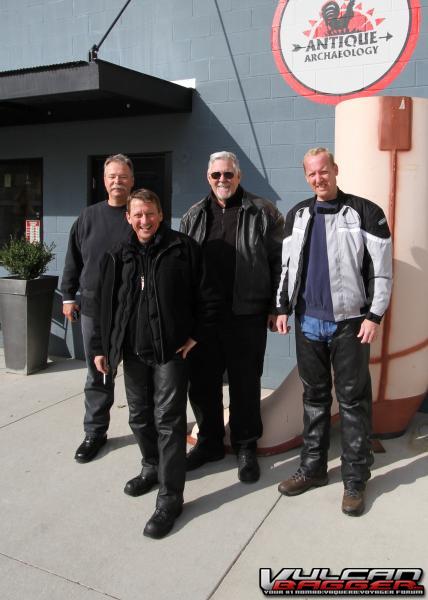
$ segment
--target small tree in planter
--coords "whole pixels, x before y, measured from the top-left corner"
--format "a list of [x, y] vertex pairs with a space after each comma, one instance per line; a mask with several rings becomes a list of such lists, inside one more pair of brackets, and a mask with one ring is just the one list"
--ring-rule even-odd
[[45, 273], [48, 265], [55, 256], [53, 252], [55, 246], [54, 242], [49, 245], [42, 242], [30, 242], [24, 239], [11, 238], [0, 250], [0, 265], [4, 267], [11, 275], [19, 279], [27, 280], [34, 279]]
[[44, 275], [50, 262], [54, 257], [54, 244], [47, 245], [41, 242], [30, 242], [25, 239], [12, 239], [0, 249], [0, 265], [12, 274], [8, 277], [0, 278], [0, 317], [3, 331], [6, 369], [16, 373], [29, 374], [46, 367], [52, 311], [53, 297], [58, 281], [58, 277]]

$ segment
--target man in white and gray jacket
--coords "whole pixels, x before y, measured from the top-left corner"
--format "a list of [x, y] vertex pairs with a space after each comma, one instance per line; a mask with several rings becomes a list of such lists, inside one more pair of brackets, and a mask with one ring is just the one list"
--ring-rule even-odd
[[284, 334], [289, 332], [288, 317], [295, 311], [296, 346], [298, 370], [303, 384], [304, 428], [300, 467], [296, 473], [279, 485], [279, 492], [292, 497], [304, 492], [312, 487], [326, 485], [328, 481], [327, 470], [332, 394], [331, 366], [334, 373], [335, 389], [340, 411], [342, 450], [341, 462], [344, 487], [342, 510], [346, 515], [357, 516], [364, 511], [364, 492], [373, 460], [370, 440], [372, 395], [369, 368], [370, 344], [376, 337], [382, 317], [389, 303], [392, 283], [392, 252], [390, 231], [382, 209], [371, 201], [343, 192], [337, 187], [336, 179], [338, 168], [331, 153], [326, 148], [313, 148], [306, 153], [303, 162], [306, 180], [316, 195], [290, 209], [286, 219], [286, 236], [283, 243], [283, 267], [277, 298], [278, 332]]

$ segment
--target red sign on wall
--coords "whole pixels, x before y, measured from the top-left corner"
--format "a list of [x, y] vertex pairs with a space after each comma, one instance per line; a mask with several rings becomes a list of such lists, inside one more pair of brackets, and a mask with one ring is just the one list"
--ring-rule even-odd
[[26, 239], [31, 242], [40, 242], [40, 224], [41, 224], [40, 220], [26, 220]]
[[391, 83], [407, 64], [415, 48], [418, 37], [421, 17], [419, 0], [336, 0], [280, 0], [274, 18], [272, 30], [272, 49], [277, 66], [286, 81], [295, 91], [311, 100], [322, 103], [335, 104], [342, 100], [375, 94]]

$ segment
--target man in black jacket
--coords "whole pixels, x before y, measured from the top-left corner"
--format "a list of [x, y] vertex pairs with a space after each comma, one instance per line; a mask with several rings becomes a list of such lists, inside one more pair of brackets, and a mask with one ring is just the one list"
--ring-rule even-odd
[[171, 230], [163, 223], [159, 198], [149, 190], [141, 189], [132, 193], [127, 202], [127, 218], [133, 229], [128, 241], [106, 254], [101, 267], [100, 286], [96, 295], [97, 310], [91, 348], [96, 367], [101, 373], [114, 375], [123, 354], [125, 388], [129, 407], [129, 423], [142, 453], [142, 472], [127, 483], [123, 492], [132, 496], [139, 496], [148, 492], [159, 482], [159, 488], [155, 512], [144, 528], [144, 535], [155, 538], [161, 538], [170, 531], [176, 518], [182, 511], [185, 477], [187, 374], [187, 354], [204, 337], [205, 331], [213, 324], [217, 309], [216, 297], [207, 286], [201, 251], [198, 245], [186, 235]]
[[187, 471], [193, 470], [207, 462], [224, 458], [224, 428], [222, 394], [223, 371], [227, 370], [229, 386], [231, 443], [238, 457], [238, 478], [245, 483], [259, 480], [260, 472], [256, 456], [257, 440], [263, 435], [260, 408], [261, 379], [266, 341], [266, 327], [274, 324], [275, 291], [279, 281], [281, 269], [281, 248], [284, 231], [284, 218], [273, 204], [244, 190], [240, 184], [241, 173], [237, 157], [232, 153], [223, 151], [212, 154], [209, 160], [207, 177], [211, 190], [207, 196], [189, 209], [182, 219], [181, 230], [191, 236], [202, 246], [207, 264], [207, 270], [223, 300], [224, 308], [221, 321], [210, 339], [198, 345], [191, 357], [191, 367], [189, 397], [199, 428], [197, 445], [187, 455]]
[[[84, 209], [71, 228], [61, 286], [63, 297], [63, 313], [69, 321], [74, 322], [81, 314], [81, 328], [88, 372], [84, 390], [85, 396], [84, 437], [75, 454], [75, 460], [80, 463], [87, 463], [93, 459], [107, 440], [107, 431], [110, 419], [110, 410], [114, 400], [114, 380], [109, 374], [103, 385], [103, 379], [95, 367], [89, 352], [89, 344], [93, 329], [94, 304], [93, 299], [98, 283], [100, 262], [105, 252], [117, 243], [124, 241], [129, 234], [130, 228], [125, 216], [127, 199], [134, 184], [133, 165], [130, 159], [121, 153], [107, 158], [104, 165], [104, 182], [108, 197], [106, 201], [95, 204]], [[76, 294], [80, 290], [81, 305], [76, 302]]]

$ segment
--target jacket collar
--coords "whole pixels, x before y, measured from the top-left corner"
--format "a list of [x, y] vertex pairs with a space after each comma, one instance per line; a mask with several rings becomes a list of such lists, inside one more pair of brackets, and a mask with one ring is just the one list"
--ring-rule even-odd
[[[244, 191], [242, 187], [238, 186], [235, 192], [227, 201], [225, 208], [230, 208], [239, 206], [239, 208], [242, 204]], [[211, 206], [222, 208], [220, 204], [219, 204], [213, 191], [212, 190], [210, 194]]]
[[[337, 196], [335, 200], [337, 200], [337, 205], [333, 208], [329, 207], [322, 211], [332, 214], [337, 214], [342, 208], [345, 201], [345, 194], [337, 187]], [[315, 205], [317, 201], [317, 197], [313, 196], [310, 200], [310, 204], [309, 207], [312, 215], [315, 211]]]
[[[140, 253], [142, 249], [142, 245], [139, 241], [136, 233], [132, 229], [123, 247], [122, 252], [122, 256], [124, 261], [132, 259], [136, 254]], [[168, 245], [171, 237], [171, 230], [163, 221], [154, 236], [146, 245], [146, 251], [151, 247], [155, 248]]]
[[[241, 186], [239, 186], [238, 189], [242, 190], [242, 208], [246, 210], [254, 207], [255, 206], [248, 192]], [[201, 201], [202, 209], [206, 211], [210, 202], [212, 201], [212, 191]]]

